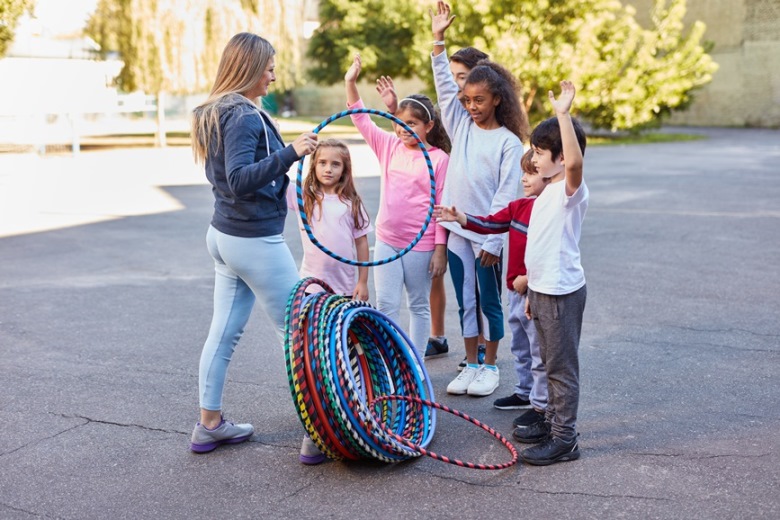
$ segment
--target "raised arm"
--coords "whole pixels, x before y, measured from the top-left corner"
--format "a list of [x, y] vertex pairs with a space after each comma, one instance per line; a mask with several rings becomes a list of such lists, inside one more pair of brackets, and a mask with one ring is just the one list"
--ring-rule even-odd
[[548, 96], [556, 114], [560, 128], [566, 187], [567, 196], [573, 195], [581, 185], [583, 177], [583, 159], [582, 152], [579, 146], [570, 113], [570, 109], [576, 92], [574, 85], [569, 81], [564, 80], [560, 82], [561, 92], [556, 100], [553, 91], [548, 91]]
[[434, 43], [433, 50], [434, 57], [445, 51], [444, 38], [446, 30], [452, 23], [456, 15], [451, 15], [451, 10], [450, 5], [442, 1], [438, 1], [436, 12], [434, 13], [433, 9], [429, 9], [429, 15], [431, 16], [432, 24], [432, 31], [434, 42], [441, 42], [439, 43]]
[[344, 76], [347, 101], [347, 105], [354, 105], [360, 98], [356, 83], [360, 73], [362, 65], [361, 59], [359, 54], [356, 54], [350, 67]]

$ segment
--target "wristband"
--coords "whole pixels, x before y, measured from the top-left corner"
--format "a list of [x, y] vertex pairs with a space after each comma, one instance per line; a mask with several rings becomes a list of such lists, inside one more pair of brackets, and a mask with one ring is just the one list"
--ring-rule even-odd
[[445, 41], [443, 40], [435, 40], [431, 43], [435, 46], [443, 46], [445, 45]]

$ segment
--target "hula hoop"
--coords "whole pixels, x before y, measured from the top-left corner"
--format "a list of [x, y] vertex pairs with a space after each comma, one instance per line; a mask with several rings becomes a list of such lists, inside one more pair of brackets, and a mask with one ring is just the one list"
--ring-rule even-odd
[[364, 113], [383, 117], [392, 121], [401, 126], [414, 137], [423, 153], [426, 161], [430, 179], [430, 203], [426, 217], [421, 229], [409, 245], [397, 253], [384, 259], [372, 261], [358, 261], [345, 258], [331, 251], [327, 247], [320, 243], [313, 233], [304, 209], [302, 194], [302, 175], [305, 156], [300, 158], [297, 171], [296, 182], [296, 194], [299, 214], [309, 240], [323, 252], [333, 258], [347, 264], [360, 267], [371, 267], [385, 264], [396, 260], [406, 254], [419, 242], [429, 225], [431, 221], [435, 203], [435, 181], [433, 165], [429, 153], [417, 134], [405, 123], [391, 114], [379, 110], [364, 108], [357, 108], [343, 111], [333, 115], [322, 121], [317, 127], [313, 129], [313, 133], [318, 134], [322, 128], [334, 121], [352, 114]]
[[[466, 462], [435, 453], [418, 444], [414, 443], [394, 432], [387, 430], [388, 434], [398, 442], [411, 449], [429, 457], [458, 466], [482, 470], [499, 470], [508, 468], [518, 463], [518, 453], [515, 447], [502, 435], [492, 428], [466, 414], [439, 403], [411, 396], [397, 395], [383, 395], [375, 398], [369, 403], [372, 413], [376, 405], [384, 401], [403, 401], [441, 410], [466, 420], [485, 430], [501, 442], [508, 450], [512, 456], [511, 461], [499, 464], [481, 464], [470, 462]], [[377, 421], [378, 425], [383, 426], [383, 421]]]

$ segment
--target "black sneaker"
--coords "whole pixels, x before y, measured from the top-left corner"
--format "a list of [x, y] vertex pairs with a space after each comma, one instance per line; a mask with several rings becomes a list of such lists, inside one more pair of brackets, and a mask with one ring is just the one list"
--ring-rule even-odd
[[513, 420], [513, 427], [525, 428], [534, 424], [545, 421], [545, 411], [538, 411], [533, 408], [531, 408]]
[[[485, 357], [486, 353], [486, 345], [482, 344], [483, 345], [478, 345], [478, 364], [480, 365], [484, 364]], [[467, 359], [468, 358], [464, 357], [457, 367], [457, 371], [462, 371], [467, 365]]]
[[576, 436], [572, 441], [567, 442], [555, 437], [549, 437], [546, 441], [542, 443], [524, 450], [520, 454], [520, 458], [528, 464], [541, 466], [553, 464], [559, 462], [575, 460], [580, 457], [580, 453]]
[[550, 435], [550, 427], [549, 423], [542, 421], [523, 428], [516, 427], [513, 431], [512, 436], [516, 441], [529, 444], [536, 443], [546, 440]]
[[518, 395], [513, 393], [512, 395], [495, 400], [493, 404], [494, 408], [501, 410], [505, 410], [526, 409], [531, 407], [530, 401], [521, 397]]
[[437, 358], [442, 356], [447, 355], [449, 350], [447, 340], [445, 337], [433, 337], [429, 338], [424, 356], [424, 359], [430, 359]]

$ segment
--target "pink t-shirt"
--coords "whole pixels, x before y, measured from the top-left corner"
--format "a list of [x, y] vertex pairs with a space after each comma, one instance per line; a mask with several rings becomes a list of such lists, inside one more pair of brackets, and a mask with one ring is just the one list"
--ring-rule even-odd
[[[366, 214], [364, 212], [366, 227], [359, 229], [355, 227], [350, 203], [342, 201], [337, 195], [325, 194], [322, 201], [322, 210], [315, 204], [309, 224], [314, 235], [320, 243], [339, 256], [352, 260], [356, 259], [355, 239], [365, 235], [373, 229]], [[330, 257], [311, 242], [303, 226], [297, 203], [295, 182], [291, 182], [287, 191], [287, 205], [297, 216], [304, 252], [300, 272], [301, 277], [316, 277], [328, 283], [337, 294], [352, 295], [356, 286], [357, 267], [342, 262]]]
[[[423, 152], [419, 149], [408, 149], [394, 133], [389, 133], [377, 127], [368, 114], [352, 114], [351, 119], [377, 157], [381, 166], [380, 199], [376, 222], [376, 238], [391, 246], [402, 248], [410, 244], [423, 226], [430, 204], [430, 176]], [[435, 202], [440, 203], [442, 189], [444, 185], [449, 157], [443, 150], [431, 146], [428, 151], [434, 169], [435, 189]], [[436, 245], [446, 244], [446, 230], [432, 219], [426, 232], [412, 250], [419, 251], [432, 251]], [[363, 101], [359, 100], [347, 108], [363, 108]]]

